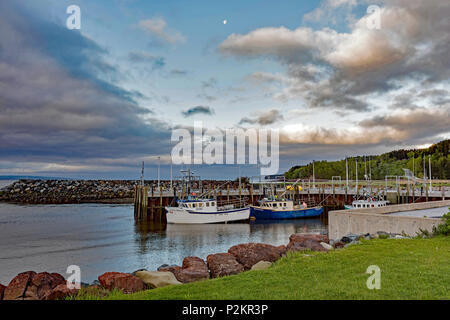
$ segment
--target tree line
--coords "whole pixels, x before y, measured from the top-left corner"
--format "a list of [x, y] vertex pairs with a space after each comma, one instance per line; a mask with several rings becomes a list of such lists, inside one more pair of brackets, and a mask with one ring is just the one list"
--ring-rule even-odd
[[[431, 162], [431, 174], [433, 179], [450, 179], [450, 139], [446, 139], [425, 149], [402, 149], [393, 151], [379, 155], [359, 156], [347, 158], [349, 179], [355, 179], [357, 174], [359, 180], [363, 180], [365, 175], [370, 176], [372, 180], [383, 180], [387, 175], [404, 176], [403, 168], [409, 169], [416, 177], [420, 178], [429, 177], [429, 158]], [[336, 161], [314, 161], [314, 175], [316, 179], [332, 179], [333, 176], [340, 176], [344, 180], [346, 176], [346, 159]], [[306, 165], [294, 166], [285, 173], [285, 177], [289, 179], [307, 179], [313, 176], [313, 162]]]

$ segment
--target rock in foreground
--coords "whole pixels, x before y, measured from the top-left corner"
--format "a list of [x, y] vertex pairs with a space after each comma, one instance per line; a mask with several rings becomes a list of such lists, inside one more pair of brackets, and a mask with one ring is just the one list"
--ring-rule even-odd
[[258, 243], [249, 243], [247, 244], [242, 244], [236, 245], [230, 248], [228, 252], [234, 256], [239, 263], [243, 265], [245, 270], [250, 270], [252, 266], [261, 261], [265, 261], [274, 262], [280, 258], [286, 251], [286, 248], [283, 246], [276, 247], [271, 245]]
[[271, 262], [265, 261], [261, 261], [252, 266], [251, 270], [265, 270], [271, 267], [273, 263]]
[[137, 273], [136, 271], [136, 276], [142, 280], [145, 284], [151, 288], [158, 288], [170, 285], [177, 285], [182, 284], [182, 283], [178, 281], [172, 272], [156, 271], [138, 271]]
[[52, 290], [46, 294], [43, 298], [43, 300], [62, 300], [66, 298], [67, 297], [74, 296], [78, 293], [78, 289], [69, 289], [66, 284], [60, 284]]
[[237, 274], [244, 271], [244, 266], [238, 262], [233, 254], [227, 253], [219, 253], [215, 254], [212, 254], [207, 257], [207, 264], [211, 274], [211, 277], [214, 278], [232, 275]]
[[0, 300], [3, 300], [4, 292], [6, 288], [7, 287], [1, 284], [0, 285]]
[[113, 272], [108, 272], [98, 277], [101, 286], [108, 290], [118, 289], [125, 293], [134, 293], [145, 289], [145, 285], [143, 281], [137, 277], [127, 273]]
[[183, 260], [182, 267], [175, 275], [179, 281], [183, 283], [187, 283], [196, 281], [209, 279], [209, 271], [207, 266], [204, 260], [200, 258], [191, 256], [192, 257], [187, 257]]
[[56, 273], [51, 274], [47, 272], [43, 272], [35, 275], [31, 280], [24, 295], [24, 300], [41, 300], [47, 295], [56, 287], [61, 284], [65, 285], [66, 283], [65, 279], [60, 275]]
[[3, 298], [5, 300], [42, 300], [49, 295], [59, 286], [66, 286], [66, 281], [63, 276], [57, 273], [49, 273], [47, 272], [37, 273], [33, 271], [27, 271], [19, 274], [14, 278], [11, 281], [4, 291]]
[[326, 235], [314, 234], [292, 234], [290, 237], [290, 241], [287, 247], [287, 251], [301, 251], [305, 250], [318, 251], [322, 251], [324, 252], [329, 251], [320, 244], [320, 242], [327, 243], [330, 241]]
[[36, 274], [34, 271], [28, 271], [19, 274], [11, 280], [4, 292], [4, 300], [23, 300], [27, 288], [32, 279]]

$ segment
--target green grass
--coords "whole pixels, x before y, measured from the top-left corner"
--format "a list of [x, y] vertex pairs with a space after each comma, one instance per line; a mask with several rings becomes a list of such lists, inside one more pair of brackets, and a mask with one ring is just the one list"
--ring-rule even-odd
[[[267, 270], [246, 272], [233, 276], [199, 282], [144, 291], [128, 295], [115, 291], [103, 297], [98, 295], [81, 291], [77, 299], [236, 299], [403, 299], [450, 299], [450, 237], [437, 237], [429, 239], [395, 239], [362, 241], [362, 244], [326, 253], [292, 253], [281, 259]], [[378, 265], [381, 270], [381, 290], [369, 290], [365, 284], [369, 276], [365, 271], [369, 265]]]

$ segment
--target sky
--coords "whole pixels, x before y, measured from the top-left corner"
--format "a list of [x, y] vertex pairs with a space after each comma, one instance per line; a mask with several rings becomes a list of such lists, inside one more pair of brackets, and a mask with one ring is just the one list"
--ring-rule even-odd
[[[192, 128], [195, 121], [201, 121], [206, 128], [223, 130], [229, 128], [279, 129], [280, 135], [280, 173], [294, 165], [305, 164], [313, 160], [335, 160], [354, 155], [377, 154], [400, 148], [424, 147], [450, 137], [449, 55], [450, 39], [450, 3], [446, 1], [392, 0], [368, 1], [346, 0], [297, 1], [237, 1], [43, 0], [2, 0], [0, 4], [0, 175], [34, 175], [76, 178], [139, 179], [141, 164], [145, 160], [147, 178], [155, 178], [161, 160], [161, 178], [168, 178], [171, 149], [175, 146], [170, 136], [175, 128]], [[192, 165], [193, 169], [205, 178], [237, 177], [238, 165], [225, 165]], [[67, 29], [67, 7], [77, 5], [81, 10], [80, 29]], [[256, 165], [241, 165], [241, 175], [257, 175]], [[174, 176], [179, 175], [180, 166], [174, 166]]]

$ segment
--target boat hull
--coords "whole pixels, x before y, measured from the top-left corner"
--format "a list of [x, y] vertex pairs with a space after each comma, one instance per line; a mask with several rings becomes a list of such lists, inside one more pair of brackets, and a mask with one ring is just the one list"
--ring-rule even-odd
[[248, 220], [250, 216], [250, 208], [246, 208], [230, 210], [226, 211], [208, 212], [198, 212], [190, 211], [176, 207], [166, 207], [167, 213], [166, 217], [167, 219], [167, 223], [174, 224], [202, 224], [223, 223], [235, 221]]
[[289, 210], [272, 210], [264, 208], [256, 207], [251, 206], [251, 210], [250, 215], [258, 220], [258, 219], [267, 220], [290, 219], [303, 218], [316, 217], [323, 213], [323, 207], [316, 207], [303, 209]]

